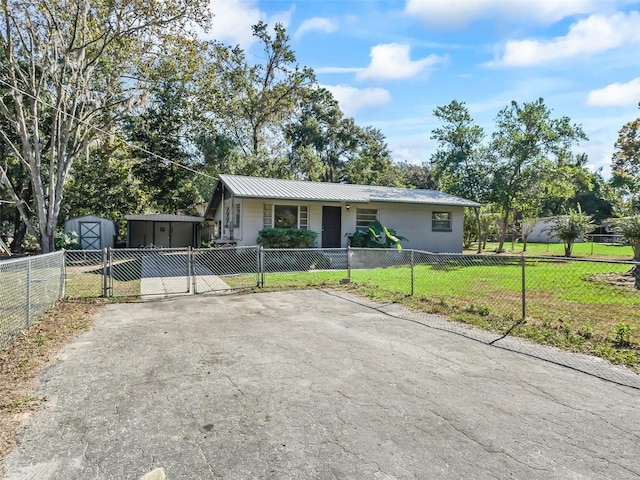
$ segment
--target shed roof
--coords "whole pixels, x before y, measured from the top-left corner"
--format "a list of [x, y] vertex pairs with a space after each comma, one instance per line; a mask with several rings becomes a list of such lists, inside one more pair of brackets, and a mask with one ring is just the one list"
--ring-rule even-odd
[[[480, 207], [479, 203], [434, 190], [332, 183], [289, 180], [231, 175], [220, 175], [211, 203], [221, 201], [221, 185], [225, 186], [234, 196], [241, 198], [257, 198], [291, 200], [360, 203], [379, 202], [474, 207]], [[216, 206], [210, 204], [209, 208]]]
[[194, 216], [181, 215], [169, 214], [138, 214], [136, 215], [125, 215], [125, 219], [128, 221], [142, 221], [165, 222], [183, 222], [200, 223], [204, 221], [204, 217]]

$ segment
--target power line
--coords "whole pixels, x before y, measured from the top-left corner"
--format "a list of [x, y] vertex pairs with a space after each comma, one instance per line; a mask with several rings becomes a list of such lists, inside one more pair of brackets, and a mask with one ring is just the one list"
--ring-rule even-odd
[[[26, 96], [66, 116], [71, 118], [80, 123], [104, 135], [109, 135], [113, 132], [109, 132], [88, 122], [68, 113], [57, 107], [48, 103], [41, 99], [11, 84], [0, 78], [0, 82], [6, 86], [17, 91]], [[122, 141], [131, 148], [136, 149], [159, 160], [175, 165], [180, 168], [184, 169], [193, 173], [213, 179], [217, 179], [217, 177], [201, 172], [157, 154], [143, 147], [136, 145], [129, 141], [121, 137]]]

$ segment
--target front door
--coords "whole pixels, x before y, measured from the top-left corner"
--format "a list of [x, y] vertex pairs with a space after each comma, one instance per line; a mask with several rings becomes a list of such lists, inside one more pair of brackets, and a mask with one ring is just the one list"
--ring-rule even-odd
[[154, 222], [154, 239], [153, 243], [156, 247], [167, 248], [171, 247], [170, 236], [170, 222]]
[[322, 217], [322, 248], [341, 248], [341, 207], [323, 206]]

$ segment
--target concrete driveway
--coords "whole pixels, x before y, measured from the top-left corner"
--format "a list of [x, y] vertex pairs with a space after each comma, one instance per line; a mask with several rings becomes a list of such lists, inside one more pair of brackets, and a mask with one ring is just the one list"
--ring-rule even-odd
[[[164, 467], [169, 480], [230, 479], [618, 479], [640, 478], [640, 390], [632, 385], [635, 376], [600, 363], [598, 368], [622, 379], [627, 374], [630, 387], [579, 371], [576, 362], [591, 368], [592, 360], [567, 355], [568, 368], [557, 364], [565, 354], [554, 350], [555, 363], [532, 356], [527, 344], [511, 339], [507, 350], [486, 333], [442, 328], [449, 324], [440, 317], [411, 314], [393, 305], [387, 313], [378, 305], [340, 293], [317, 291], [301, 291], [224, 296], [197, 296], [109, 306], [97, 317], [95, 327], [63, 351], [61, 361], [42, 372], [40, 393], [48, 398], [44, 409], [35, 416], [5, 464], [7, 480], [40, 479], [134, 479], [153, 468]], [[525, 354], [513, 352], [519, 342]]]

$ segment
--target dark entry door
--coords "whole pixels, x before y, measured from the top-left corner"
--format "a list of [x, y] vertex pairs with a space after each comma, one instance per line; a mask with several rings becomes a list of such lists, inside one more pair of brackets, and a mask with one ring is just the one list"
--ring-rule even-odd
[[341, 207], [323, 206], [322, 217], [322, 248], [339, 248], [341, 245]]

